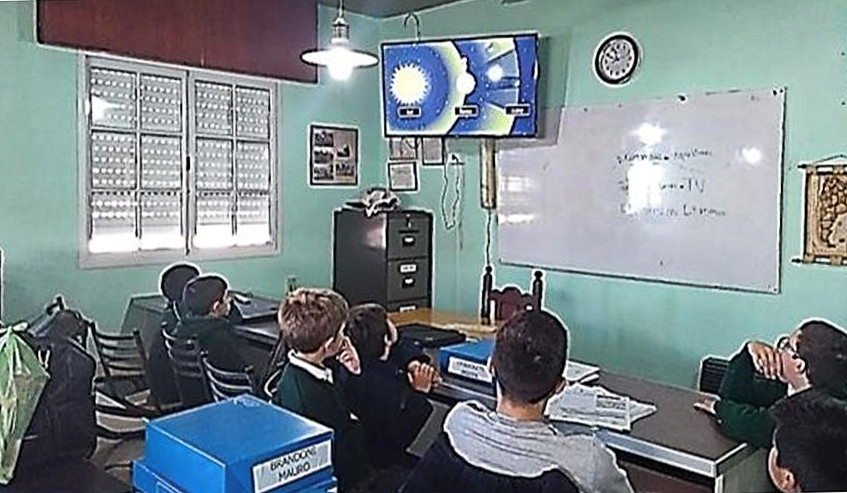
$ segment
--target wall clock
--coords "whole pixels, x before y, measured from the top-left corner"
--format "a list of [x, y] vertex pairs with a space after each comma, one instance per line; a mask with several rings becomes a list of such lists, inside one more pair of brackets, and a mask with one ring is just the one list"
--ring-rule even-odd
[[637, 41], [632, 35], [625, 33], [613, 33], [600, 42], [595, 51], [593, 64], [595, 74], [602, 83], [616, 86], [624, 84], [631, 80], [640, 63], [642, 51]]

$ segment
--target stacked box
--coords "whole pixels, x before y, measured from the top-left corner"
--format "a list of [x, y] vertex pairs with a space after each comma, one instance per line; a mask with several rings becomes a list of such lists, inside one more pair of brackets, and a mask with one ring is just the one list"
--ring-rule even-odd
[[440, 364], [441, 372], [446, 375], [467, 379], [477, 383], [493, 385], [493, 377], [488, 370], [488, 361], [493, 352], [495, 340], [491, 339], [483, 339], [483, 340], [447, 346], [440, 349]]
[[229, 400], [204, 406], [151, 421], [146, 430], [145, 457], [134, 464], [133, 481], [135, 488], [143, 493], [254, 493], [327, 492], [335, 487], [331, 459], [332, 431], [328, 428], [251, 396], [240, 396]]

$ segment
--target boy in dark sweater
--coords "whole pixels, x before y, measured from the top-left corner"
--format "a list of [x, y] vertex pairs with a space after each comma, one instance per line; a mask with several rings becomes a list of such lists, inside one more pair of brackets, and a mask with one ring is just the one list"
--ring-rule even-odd
[[782, 336], [774, 346], [758, 341], [749, 341], [731, 360], [721, 385], [718, 399], [708, 398], [696, 403], [695, 407], [714, 416], [722, 432], [730, 438], [765, 448], [770, 447], [775, 424], [767, 409], [783, 397], [814, 387], [844, 401], [847, 396], [847, 333], [825, 320], [813, 319], [803, 323], [790, 335]]
[[371, 474], [362, 428], [358, 419], [352, 414], [341, 387], [341, 366], [355, 376], [361, 371], [357, 352], [345, 335], [344, 328], [348, 307], [343, 297], [331, 290], [301, 288], [288, 295], [280, 308], [278, 319], [282, 337], [289, 350], [288, 359], [279, 381], [274, 401], [283, 407], [331, 428], [335, 434], [332, 452], [333, 467], [342, 493], [361, 491]]
[[374, 464], [382, 469], [396, 463], [408, 463], [406, 450], [415, 439], [431, 413], [433, 408], [426, 397], [437, 377], [436, 370], [429, 364], [431, 360], [412, 344], [398, 340], [398, 331], [388, 317], [384, 308], [377, 304], [365, 304], [352, 308], [347, 319], [346, 330], [360, 357], [362, 370], [360, 375], [344, 375], [343, 387], [352, 409], [360, 419], [364, 428], [367, 446]]
[[816, 492], [847, 491], [847, 404], [824, 393], [811, 389], [787, 398], [776, 404], [771, 410], [776, 426], [768, 462], [769, 473], [775, 485], [783, 492]]

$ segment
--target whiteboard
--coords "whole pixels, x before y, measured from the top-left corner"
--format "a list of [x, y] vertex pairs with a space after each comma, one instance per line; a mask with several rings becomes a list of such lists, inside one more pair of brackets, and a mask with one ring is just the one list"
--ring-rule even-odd
[[504, 141], [498, 153], [498, 208], [499, 256], [504, 263], [660, 281], [772, 293], [779, 292], [781, 191], [784, 105], [784, 88], [681, 96], [672, 99], [589, 107], [566, 107], [544, 117], [548, 134], [536, 140]]

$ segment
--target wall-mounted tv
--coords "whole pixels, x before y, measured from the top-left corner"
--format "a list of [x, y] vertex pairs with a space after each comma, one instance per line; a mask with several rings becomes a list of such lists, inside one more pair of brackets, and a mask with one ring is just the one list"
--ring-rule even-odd
[[382, 44], [382, 87], [384, 135], [389, 136], [518, 137], [536, 136], [536, 94], [538, 75], [537, 47], [538, 34], [498, 35], [474, 38], [412, 42], [392, 42]]

